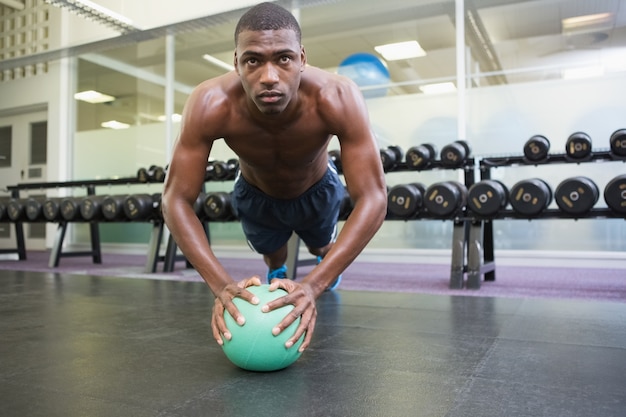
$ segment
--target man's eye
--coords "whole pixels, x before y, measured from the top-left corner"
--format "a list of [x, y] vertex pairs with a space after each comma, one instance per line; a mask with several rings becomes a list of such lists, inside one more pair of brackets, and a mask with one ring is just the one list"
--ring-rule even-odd
[[291, 61], [291, 57], [287, 56], [282, 56], [284, 57], [281, 57], [280, 61], [283, 63], [289, 63], [287, 62]]

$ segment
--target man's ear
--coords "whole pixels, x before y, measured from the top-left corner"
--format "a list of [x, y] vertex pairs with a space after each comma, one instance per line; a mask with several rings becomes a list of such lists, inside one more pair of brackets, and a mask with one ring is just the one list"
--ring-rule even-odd
[[306, 66], [307, 62], [306, 52], [304, 46], [301, 46], [301, 67], [300, 71], [302, 72]]
[[233, 64], [235, 68], [236, 73], [239, 75], [239, 71], [237, 63], [238, 59], [237, 57], [237, 53], [236, 48], [234, 52]]

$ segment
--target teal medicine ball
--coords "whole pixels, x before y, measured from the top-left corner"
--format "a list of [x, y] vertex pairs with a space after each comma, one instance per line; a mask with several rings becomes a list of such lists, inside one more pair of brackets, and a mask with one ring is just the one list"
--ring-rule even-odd
[[285, 343], [295, 332], [300, 322], [300, 317], [276, 337], [272, 334], [272, 330], [295, 306], [288, 305], [266, 313], [261, 311], [262, 306], [275, 299], [283, 296], [288, 293], [281, 289], [269, 292], [269, 284], [259, 286], [251, 286], [246, 289], [258, 297], [260, 301], [256, 306], [240, 298], [234, 298], [233, 302], [246, 319], [244, 326], [239, 326], [228, 312], [224, 313], [225, 322], [232, 336], [231, 341], [224, 339], [223, 350], [229, 360], [237, 366], [243, 369], [253, 371], [276, 371], [287, 367], [295, 362], [302, 354], [298, 350], [304, 340], [304, 335], [289, 349], [285, 348]]

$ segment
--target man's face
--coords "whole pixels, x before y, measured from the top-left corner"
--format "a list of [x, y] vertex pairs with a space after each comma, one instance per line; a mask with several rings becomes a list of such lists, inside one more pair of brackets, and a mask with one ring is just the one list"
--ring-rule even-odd
[[239, 35], [234, 57], [236, 70], [241, 79], [242, 85], [249, 98], [263, 114], [276, 114], [282, 112], [297, 93], [302, 72], [306, 63], [305, 51], [298, 41], [294, 30], [282, 29], [284, 30], [250, 31], [242, 31]]

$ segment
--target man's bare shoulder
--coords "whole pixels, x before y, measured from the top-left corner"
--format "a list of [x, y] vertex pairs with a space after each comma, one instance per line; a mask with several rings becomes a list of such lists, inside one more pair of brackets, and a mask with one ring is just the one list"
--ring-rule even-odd
[[332, 124], [338, 123], [342, 125], [348, 120], [346, 116], [365, 110], [363, 98], [357, 85], [347, 77], [329, 72], [316, 67], [307, 67], [303, 73], [302, 81], [301, 85], [310, 97], [314, 98], [316, 108], [319, 115], [328, 122]]
[[208, 133], [207, 129], [216, 134], [215, 130], [220, 128], [221, 124], [227, 121], [232, 113], [234, 104], [237, 103], [242, 94], [241, 84], [239, 78], [235, 72], [231, 72], [224, 75], [204, 81], [196, 86], [192, 92], [186, 104], [184, 119], [187, 124], [190, 124], [201, 131]]

